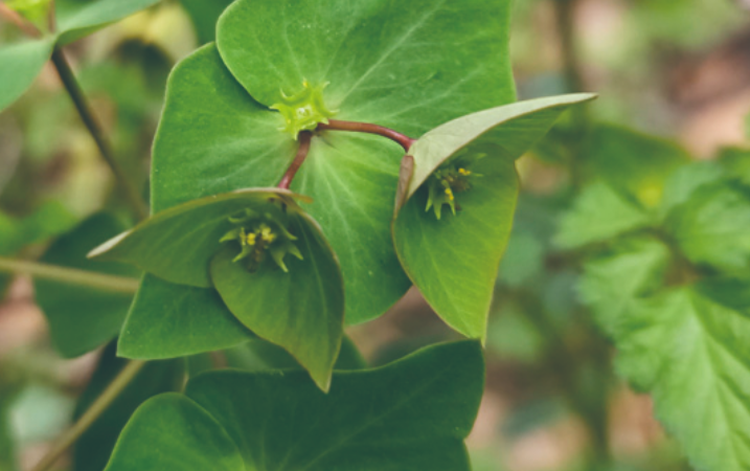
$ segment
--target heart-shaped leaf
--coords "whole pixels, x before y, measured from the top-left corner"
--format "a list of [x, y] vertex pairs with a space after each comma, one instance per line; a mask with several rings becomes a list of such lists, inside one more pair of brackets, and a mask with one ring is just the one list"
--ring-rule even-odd
[[228, 309], [214, 289], [200, 288], [170, 283], [150, 274], [145, 274], [122, 329], [118, 343], [118, 355], [128, 358], [139, 359], [150, 359], [173, 358], [229, 348], [242, 344], [256, 337], [240, 323]]
[[242, 217], [247, 210], [271, 219], [286, 219], [288, 210], [293, 211], [297, 206], [293, 198], [298, 196], [284, 190], [270, 188], [266, 189], [248, 189], [209, 197], [189, 202], [159, 213], [126, 232], [112, 239], [91, 252], [90, 257], [103, 260], [117, 260], [133, 264], [148, 272], [174, 283], [206, 288], [213, 286], [209, 273], [209, 262], [222, 246], [221, 239], [237, 225], [231, 222], [232, 217]]
[[296, 235], [301, 259], [287, 257], [288, 272], [280, 270], [267, 270], [262, 267], [256, 271], [250, 271], [241, 263], [235, 263], [236, 248], [228, 245], [216, 254], [211, 262], [211, 277], [215, 287], [228, 307], [242, 323], [259, 336], [285, 348], [308, 371], [319, 387], [325, 391], [329, 389], [332, 370], [340, 349], [343, 332], [344, 304], [343, 280], [334, 254], [320, 232], [315, 222], [304, 216], [292, 221], [288, 229]]
[[50, 37], [36, 40], [23, 42], [0, 48], [0, 111], [11, 104], [23, 94], [31, 85], [51, 55], [54, 43]]
[[485, 338], [486, 323], [499, 263], [510, 233], [518, 190], [514, 161], [549, 129], [555, 120], [568, 106], [591, 99], [593, 95], [579, 94], [517, 103], [472, 114], [447, 123], [429, 132], [412, 145], [403, 165], [393, 225], [393, 238], [398, 255], [407, 274], [441, 318], [453, 328], [470, 338]]
[[[34, 283], [37, 302], [48, 320], [52, 339], [58, 351], [65, 357], [73, 357], [89, 352], [115, 337], [120, 330], [133, 297], [130, 293], [109, 292], [67, 283], [42, 279], [35, 279]], [[101, 263], [86, 259], [86, 254], [93, 247], [124, 229], [124, 225], [108, 214], [101, 213], [90, 217], [84, 221], [72, 231], [64, 235], [51, 244], [41, 259], [45, 263], [113, 275], [137, 277], [139, 272], [131, 266], [115, 263]]]
[[245, 373], [237, 371], [210, 372], [190, 380], [186, 391], [187, 397], [169, 394], [149, 400], [136, 412], [124, 431], [105, 471], [202, 471], [206, 469], [230, 470], [287, 471], [304, 469], [310, 471], [351, 470], [365, 471], [398, 470], [468, 471], [470, 467], [463, 440], [470, 431], [477, 412], [484, 384], [484, 364], [480, 346], [477, 342], [466, 341], [430, 347], [379, 369], [335, 373], [331, 390], [327, 395], [315, 388], [301, 372], [267, 373]]

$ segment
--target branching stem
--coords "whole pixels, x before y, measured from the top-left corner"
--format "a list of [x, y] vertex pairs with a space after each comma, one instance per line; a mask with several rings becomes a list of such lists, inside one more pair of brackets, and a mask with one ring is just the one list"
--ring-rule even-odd
[[0, 257], [0, 272], [15, 274], [25, 274], [44, 279], [79, 285], [106, 291], [132, 294], [137, 291], [140, 281], [134, 278], [111, 275], [76, 269], [28, 261], [16, 260]]
[[302, 164], [305, 160], [309, 152], [312, 137], [312, 133], [308, 131], [304, 131], [299, 133], [298, 139], [300, 144], [295, 158], [283, 176], [277, 188], [289, 189], [291, 183]]
[[31, 471], [48, 471], [63, 454], [101, 415], [105, 411], [141, 370], [147, 362], [137, 361], [130, 361], [119, 373], [110, 384], [77, 421], [72, 427], [65, 432], [36, 466]]
[[321, 123], [317, 125], [317, 130], [333, 130], [357, 132], [373, 134], [382, 136], [394, 141], [403, 147], [405, 152], [408, 152], [410, 148], [416, 140], [409, 137], [394, 130], [378, 125], [367, 123], [336, 120], [331, 119], [328, 124]]
[[103, 158], [109, 166], [123, 190], [128, 203], [138, 219], [145, 219], [148, 215], [148, 210], [134, 185], [130, 182], [121, 166], [114, 156], [114, 153], [81, 88], [73, 73], [71, 68], [61, 49], [55, 48], [51, 59], [65, 88], [74, 104], [83, 122], [96, 144]]

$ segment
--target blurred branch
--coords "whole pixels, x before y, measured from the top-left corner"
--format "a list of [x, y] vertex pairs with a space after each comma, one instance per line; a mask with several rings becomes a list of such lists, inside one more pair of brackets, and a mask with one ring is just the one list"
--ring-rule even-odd
[[582, 77], [581, 68], [575, 36], [575, 10], [579, 0], [554, 0], [556, 20], [562, 55], [566, 87], [569, 92], [583, 92], [585, 88]]
[[139, 280], [134, 278], [118, 276], [40, 263], [28, 261], [16, 260], [0, 257], [0, 272], [15, 274], [27, 274], [38, 278], [79, 285], [106, 291], [134, 294], [139, 286]]
[[115, 157], [111, 146], [93, 112], [63, 52], [60, 48], [55, 48], [51, 59], [65, 88], [73, 102], [84, 124], [94, 140], [101, 155], [109, 166], [123, 190], [127, 201], [138, 219], [145, 219], [148, 215], [148, 210], [138, 191], [132, 183]]
[[48, 471], [63, 454], [101, 415], [112, 403], [140, 371], [147, 362], [135, 360], [128, 363], [114, 379], [110, 384], [70, 429], [64, 433], [52, 448], [31, 471]]

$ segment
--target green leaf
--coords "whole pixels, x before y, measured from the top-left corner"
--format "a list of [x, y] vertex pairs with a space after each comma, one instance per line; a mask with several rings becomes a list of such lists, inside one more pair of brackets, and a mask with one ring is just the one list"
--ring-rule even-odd
[[[121, 431], [137, 407], [152, 396], [165, 392], [182, 390], [184, 382], [184, 361], [181, 359], [172, 361], [150, 362], [144, 366], [112, 403], [76, 441], [73, 451], [74, 471], [100, 471], [105, 467]], [[81, 396], [76, 407], [75, 418], [80, 417], [101, 394], [128, 362], [115, 356], [115, 346], [113, 342], [103, 353], [98, 365], [86, 389]]]
[[191, 400], [182, 395], [174, 393], [167, 393], [151, 399], [138, 408], [124, 429], [119, 439], [105, 471], [141, 471], [148, 470], [171, 471], [236, 471], [245, 469], [242, 457], [237, 447], [232, 441], [224, 429], [208, 412]]
[[181, 0], [182, 5], [187, 12], [195, 27], [199, 40], [202, 44], [214, 41], [215, 37], [216, 24], [221, 14], [233, 0]]
[[214, 285], [228, 307], [241, 322], [259, 336], [285, 348], [308, 372], [322, 390], [328, 391], [333, 366], [338, 356], [343, 334], [344, 304], [343, 280], [335, 255], [313, 220], [301, 215], [291, 220], [288, 229], [297, 236], [301, 259], [287, 257], [288, 272], [261, 266], [257, 271], [250, 271], [244, 265], [233, 261], [237, 255], [235, 247], [227, 245], [212, 259], [210, 270]]
[[722, 149], [720, 153], [718, 159], [722, 167], [726, 169], [728, 175], [740, 181], [743, 185], [750, 186], [750, 149], [746, 148], [741, 148], [734, 147]]
[[622, 317], [631, 305], [640, 297], [651, 294], [661, 287], [670, 258], [669, 248], [659, 241], [649, 238], [637, 238], [624, 241], [611, 250], [586, 262], [584, 268], [584, 274], [580, 281], [579, 292], [585, 303], [591, 306], [596, 314], [597, 323], [611, 336], [615, 336], [619, 331], [619, 327]]
[[227, 308], [215, 290], [170, 283], [150, 274], [145, 274], [122, 329], [118, 345], [118, 355], [128, 358], [145, 359], [175, 358], [204, 352], [224, 349], [243, 344], [256, 337], [237, 320]]
[[81, 38], [110, 23], [118, 21], [132, 14], [156, 4], [159, 0], [56, 0], [55, 7], [58, 38], [58, 45], [64, 45]]
[[[305, 470], [311, 471], [344, 470], [372, 471], [385, 469], [400, 470], [468, 471], [470, 467], [463, 439], [469, 434], [478, 409], [484, 384], [484, 363], [478, 342], [466, 341], [430, 347], [383, 368], [350, 372], [336, 372], [330, 393], [325, 394], [313, 386], [302, 372], [247, 373], [236, 371], [220, 371], [203, 374], [189, 382], [186, 394], [190, 399], [170, 394], [151, 399], [138, 410], [124, 431], [106, 471], [129, 471], [155, 469], [167, 471], [215, 469], [268, 471]], [[236, 462], [237, 452], [227, 444], [226, 433], [235, 443], [244, 462]], [[231, 467], [220, 459], [219, 450], [232, 459]]]
[[[402, 170], [393, 225], [393, 238], [397, 253], [406, 272], [431, 306], [446, 323], [464, 335], [475, 338], [485, 338], [487, 319], [499, 263], [508, 241], [518, 192], [518, 180], [513, 161], [545, 133], [567, 106], [590, 99], [591, 95], [582, 94], [521, 102], [472, 114], [447, 123], [429, 132], [412, 145]], [[469, 188], [463, 191], [456, 186], [455, 205], [462, 209], [455, 214], [447, 213], [440, 218], [439, 202], [433, 205], [430, 175], [438, 169], [453, 165], [466, 173]]]
[[682, 204], [699, 188], [705, 185], [716, 182], [727, 177], [729, 173], [723, 166], [711, 161], [705, 161], [701, 162], [694, 162], [677, 169], [670, 177], [666, 183], [662, 200], [658, 209], [662, 217], [666, 216], [672, 209]]
[[723, 270], [734, 271], [746, 268], [750, 257], [750, 238], [746, 237], [750, 230], [750, 201], [744, 192], [726, 184], [718, 184], [701, 186], [683, 203], [672, 210], [666, 217], [665, 226], [686, 256], [695, 263], [705, 263]]
[[558, 233], [555, 239], [556, 245], [564, 249], [571, 249], [580, 247], [587, 244], [607, 241], [624, 233], [649, 226], [652, 222], [649, 214], [635, 204], [627, 200], [604, 182], [597, 182], [584, 189], [575, 202], [573, 208], [563, 215]]
[[[220, 19], [218, 37], [224, 51], [249, 56], [231, 62], [245, 68], [245, 58], [252, 62], [251, 68], [269, 73], [269, 66], [294, 76], [294, 89], [283, 89], [289, 96], [301, 90], [306, 77], [314, 87], [322, 86], [319, 73], [331, 68], [323, 81], [331, 81], [323, 93], [328, 109], [340, 108], [337, 118], [374, 122], [416, 135], [457, 116], [511, 101], [514, 97], [507, 42], [508, 2], [430, 0], [398, 5], [379, 0], [356, 2], [265, 2], [235, 2]], [[266, 114], [237, 85], [210, 46], [183, 62], [173, 75], [154, 154], [153, 193], [156, 208], [235, 188], [276, 185], [294, 155], [294, 140], [279, 130], [285, 124], [279, 113]], [[398, 146], [379, 137], [352, 135], [329, 131], [314, 140], [310, 154], [291, 188], [311, 195], [316, 203], [304, 208], [322, 225], [324, 233], [339, 256], [347, 292], [347, 322], [357, 323], [379, 316], [407, 291], [410, 282], [401, 269], [389, 238], [388, 225], [392, 215], [392, 193], [397, 185], [399, 162], [404, 153]], [[281, 101], [280, 82], [277, 76], [264, 76], [262, 83], [273, 89], [273, 97], [262, 104], [269, 106]], [[298, 53], [290, 56], [280, 32], [287, 34]], [[170, 172], [167, 161], [176, 162]], [[287, 22], [278, 20], [285, 13]], [[301, 65], [299, 70], [289, 57]], [[255, 46], [259, 40], [264, 49]]]
[[328, 109], [340, 111], [336, 118], [373, 122], [407, 133], [420, 133], [458, 116], [512, 101], [514, 96], [508, 49], [508, 25], [510, 2], [475, 0], [423, 0], [397, 3], [381, 0], [365, 0], [354, 3], [347, 0], [317, 0], [303, 2], [264, 0], [241, 0], [232, 4], [220, 18], [217, 31], [217, 42], [222, 58], [237, 79], [257, 101], [267, 106], [281, 102], [284, 94], [290, 96], [302, 90], [305, 79], [313, 86], [328, 84], [324, 92]]
[[690, 161], [690, 156], [686, 151], [673, 142], [627, 129], [610, 125], [600, 125], [591, 133], [588, 156], [594, 174], [603, 179], [614, 188], [625, 194], [632, 196], [643, 206], [649, 208], [656, 206], [661, 199], [665, 182], [670, 175], [678, 168]]
[[297, 205], [292, 198], [297, 196], [285, 190], [267, 188], [263, 189], [247, 189], [208, 197], [186, 203], [158, 213], [127, 232], [123, 233], [98, 247], [90, 253], [89, 257], [102, 260], [115, 260], [130, 263], [169, 282], [205, 288], [213, 286], [209, 273], [209, 262], [224, 244], [220, 240], [236, 226], [229, 219], [250, 210], [262, 215], [266, 213], [277, 220], [283, 219], [287, 208], [292, 212]]
[[7, 107], [17, 99], [29, 88], [40, 72], [44, 65], [51, 56], [54, 42], [51, 38], [44, 38], [36, 40], [22, 42], [0, 48], [0, 111]]
[[640, 389], [650, 391], [655, 402], [657, 416], [677, 439], [697, 470], [741, 471], [750, 468], [750, 438], [746, 429], [750, 418], [750, 344], [747, 340], [750, 335], [750, 297], [747, 292], [747, 281], [739, 282], [720, 282], [676, 289], [639, 302], [626, 311], [615, 339], [619, 352], [617, 360], [618, 370]]
[[[132, 294], [107, 292], [77, 285], [41, 279], [35, 279], [34, 283], [37, 302], [48, 320], [52, 339], [58, 351], [65, 357], [74, 357], [90, 351], [115, 337], [120, 329], [132, 299]], [[86, 253], [97, 244], [124, 229], [124, 225], [109, 215], [101, 213], [88, 218], [72, 231], [59, 238], [50, 246], [40, 260], [46, 263], [114, 275], [129, 276], [137, 276], [139, 272], [131, 267], [114, 263], [99, 263], [86, 259]]]

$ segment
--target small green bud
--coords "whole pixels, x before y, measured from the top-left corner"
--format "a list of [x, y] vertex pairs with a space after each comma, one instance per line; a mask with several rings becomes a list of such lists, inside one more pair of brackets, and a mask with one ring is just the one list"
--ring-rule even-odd
[[248, 271], [255, 272], [266, 258], [266, 253], [270, 253], [272, 259], [284, 272], [288, 272], [288, 268], [284, 262], [284, 258], [288, 252], [302, 261], [303, 256], [293, 242], [298, 238], [289, 232], [286, 227], [274, 220], [270, 213], [260, 214], [247, 208], [238, 215], [227, 218], [231, 224], [242, 224], [230, 230], [221, 238], [219, 242], [235, 241], [239, 243], [240, 252], [232, 261], [236, 262], [246, 259]]
[[290, 96], [285, 95], [282, 90], [282, 102], [273, 105], [269, 108], [278, 110], [285, 119], [286, 125], [283, 130], [292, 134], [296, 140], [300, 131], [313, 130], [317, 127], [318, 123], [328, 123], [328, 119], [334, 115], [336, 111], [330, 111], [325, 105], [323, 98], [323, 90], [327, 85], [327, 83], [316, 87], [311, 86], [307, 80], [303, 80], [303, 89], [299, 92]]

